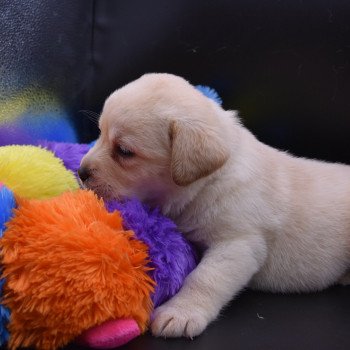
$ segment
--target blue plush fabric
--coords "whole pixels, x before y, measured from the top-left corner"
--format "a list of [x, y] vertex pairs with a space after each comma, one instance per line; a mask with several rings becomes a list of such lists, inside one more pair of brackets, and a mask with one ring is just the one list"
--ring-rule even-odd
[[97, 140], [95, 140], [93, 141], [88, 144], [89, 148], [91, 148], [95, 145]]
[[130, 200], [120, 203], [113, 200], [105, 205], [110, 212], [117, 210], [121, 213], [123, 220], [123, 225], [125, 229], [134, 231], [137, 238], [145, 243], [149, 248], [149, 254], [151, 261], [149, 265], [154, 269], [150, 271], [150, 275], [155, 281], [157, 285], [152, 298], [154, 303], [155, 307], [163, 303], [177, 293], [181, 287], [187, 275], [195, 268], [197, 258], [194, 250], [191, 244], [185, 240], [181, 234], [177, 231], [176, 226], [171, 220], [165, 217], [156, 209], [149, 208], [136, 200]]
[[196, 88], [198, 90], [204, 94], [207, 97], [211, 99], [220, 105], [222, 105], [222, 100], [219, 95], [214, 89], [207, 86], [197, 85]]
[[5, 224], [12, 216], [12, 212], [16, 205], [15, 199], [13, 194], [12, 191], [0, 183], [0, 238], [2, 237], [3, 233], [6, 228]]
[[[3, 233], [6, 228], [5, 224], [12, 216], [12, 212], [16, 205], [15, 199], [13, 193], [7, 188], [0, 183], [0, 239], [3, 235]], [[8, 330], [7, 332], [6, 326], [9, 321], [10, 313], [9, 309], [4, 306], [0, 304], [0, 346], [7, 342], [9, 335]], [[2, 295], [2, 291], [5, 280], [0, 278], [0, 296]]]
[[[10, 319], [10, 312], [8, 308], [0, 304], [0, 346], [4, 345], [8, 340], [9, 338], [9, 333], [6, 327]], [[2, 291], [5, 280], [1, 278], [0, 283], [0, 295], [2, 295]]]

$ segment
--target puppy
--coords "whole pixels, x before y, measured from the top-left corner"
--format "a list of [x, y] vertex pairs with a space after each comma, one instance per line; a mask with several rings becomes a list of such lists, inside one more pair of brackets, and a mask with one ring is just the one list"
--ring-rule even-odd
[[99, 123], [101, 134], [96, 144], [82, 160], [80, 174], [86, 186], [105, 198], [137, 197], [142, 201], [160, 207], [164, 214], [172, 218], [187, 238], [204, 249], [203, 256], [198, 266], [187, 278], [179, 293], [155, 311], [151, 328], [154, 335], [168, 337], [193, 337], [201, 333], [218, 315], [221, 309], [244, 287], [277, 292], [305, 292], [321, 290], [338, 282], [349, 283], [350, 275], [350, 166], [334, 164], [294, 157], [259, 142], [239, 121], [235, 111], [226, 111], [180, 77], [167, 74], [147, 74], [113, 93], [106, 101]]

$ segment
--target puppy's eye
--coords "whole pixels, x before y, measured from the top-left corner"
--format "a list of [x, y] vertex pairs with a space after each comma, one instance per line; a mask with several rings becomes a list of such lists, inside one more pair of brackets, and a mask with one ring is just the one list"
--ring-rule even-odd
[[125, 158], [130, 158], [134, 156], [136, 154], [125, 147], [120, 145], [117, 145], [116, 147], [116, 151], [117, 155], [122, 157]]

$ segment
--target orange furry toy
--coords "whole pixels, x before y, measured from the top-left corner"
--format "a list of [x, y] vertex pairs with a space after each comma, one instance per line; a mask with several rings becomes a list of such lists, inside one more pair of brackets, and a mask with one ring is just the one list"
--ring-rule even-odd
[[40, 349], [54, 349], [65, 345], [87, 329], [108, 320], [116, 318], [134, 318], [142, 331], [146, 329], [152, 307], [151, 294], [155, 282], [147, 274], [148, 253], [146, 245], [135, 238], [132, 231], [124, 231], [121, 218], [118, 212], [108, 213], [103, 204], [92, 192], [79, 190], [74, 192], [67, 192], [50, 200], [31, 200], [17, 199], [18, 207], [12, 220], [8, 222], [6, 233], [0, 242], [3, 267], [3, 275], [6, 279], [3, 304], [11, 310], [10, 334], [9, 347], [13, 349], [22, 346], [33, 346]]

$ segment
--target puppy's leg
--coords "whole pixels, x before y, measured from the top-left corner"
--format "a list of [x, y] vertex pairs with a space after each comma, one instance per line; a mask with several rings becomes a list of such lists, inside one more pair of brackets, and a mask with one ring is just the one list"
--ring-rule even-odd
[[177, 295], [167, 302], [155, 310], [153, 321], [151, 326], [152, 332], [155, 336], [172, 337], [178, 337], [185, 336], [191, 338], [199, 334], [205, 329], [207, 325], [217, 317], [222, 307], [232, 299], [243, 287], [247, 285], [252, 276], [258, 271], [264, 260], [266, 255], [266, 250], [265, 243], [257, 236], [244, 239], [223, 242], [209, 248], [204, 255], [200, 263], [197, 267], [186, 279], [183, 286]]

